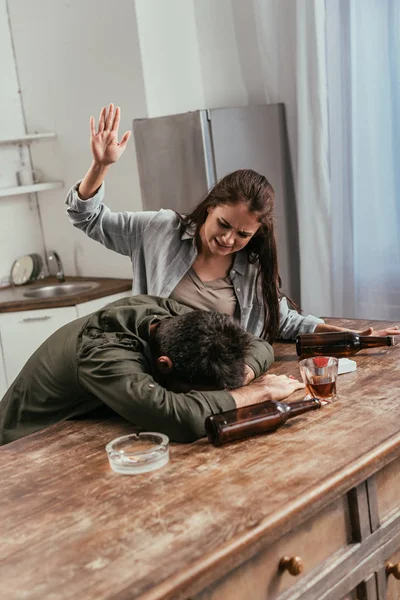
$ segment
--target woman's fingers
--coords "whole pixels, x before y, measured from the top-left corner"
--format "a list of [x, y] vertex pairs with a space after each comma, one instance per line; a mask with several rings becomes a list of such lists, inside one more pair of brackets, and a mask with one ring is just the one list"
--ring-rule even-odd
[[370, 327], [368, 329], [361, 331], [354, 331], [359, 335], [364, 336], [368, 336], [372, 334], [373, 333], [373, 329], [374, 328]]
[[97, 130], [94, 116], [90, 116], [91, 148], [93, 157], [96, 163], [100, 164], [109, 165], [115, 163], [120, 157], [124, 151], [130, 137], [132, 131], [126, 131], [118, 144], [118, 131], [120, 120], [120, 107], [115, 107], [111, 102], [107, 107], [103, 107], [100, 112], [99, 120]]
[[92, 136], [95, 136], [96, 134], [95, 124], [95, 120], [93, 116], [91, 116], [90, 119], [90, 131]]
[[123, 150], [125, 147], [130, 137], [131, 133], [130, 131], [127, 131], [123, 136], [119, 144], [120, 148]]
[[[111, 131], [117, 135], [120, 121], [120, 108], [117, 106], [114, 113], [114, 106], [111, 102], [108, 107], [103, 107], [100, 112], [98, 126], [97, 130], [97, 134], [109, 131]], [[90, 119], [90, 129], [92, 135], [96, 135], [95, 122], [94, 118], [92, 116]], [[120, 142], [126, 144], [130, 136], [130, 132], [126, 132]]]
[[400, 335], [400, 332], [398, 326], [394, 326], [389, 328], [375, 332], [374, 335], [381, 336]]
[[105, 122], [105, 128], [108, 132], [109, 131], [111, 130], [114, 114], [114, 105], [111, 103], [110, 102], [108, 109]]
[[115, 115], [113, 119], [111, 130], [117, 134], [118, 134], [118, 130], [120, 121], [120, 109], [117, 105], [115, 112]]
[[105, 119], [106, 107], [103, 107], [101, 110], [99, 117], [99, 120], [97, 133], [100, 133], [104, 131], [105, 125]]
[[371, 335], [375, 336], [400, 335], [400, 331], [398, 326], [394, 326], [389, 328], [381, 330], [376, 331], [372, 328], [371, 327], [363, 331], [357, 331], [355, 332], [362, 336], [367, 336]]

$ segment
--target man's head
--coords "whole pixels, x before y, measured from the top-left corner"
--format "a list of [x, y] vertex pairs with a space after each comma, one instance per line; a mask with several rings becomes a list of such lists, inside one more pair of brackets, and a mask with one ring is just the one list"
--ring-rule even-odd
[[214, 312], [194, 311], [189, 313], [160, 321], [155, 332], [155, 340], [157, 349], [156, 366], [159, 373], [167, 379], [166, 384], [177, 391], [185, 391], [189, 389], [234, 389], [242, 385], [245, 377], [245, 357], [252, 337], [227, 315]]

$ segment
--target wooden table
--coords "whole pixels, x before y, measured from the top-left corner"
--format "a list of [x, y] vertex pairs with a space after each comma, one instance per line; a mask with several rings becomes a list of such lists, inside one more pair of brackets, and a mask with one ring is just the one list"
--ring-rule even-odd
[[[122, 476], [110, 471], [104, 447], [108, 441], [133, 429], [123, 421], [70, 421], [0, 448], [1, 477], [0, 595], [3, 600], [26, 599], [126, 600], [130, 599], [253, 600], [338, 600], [356, 598], [400, 598], [400, 581], [385, 574], [385, 564], [400, 562], [400, 346], [365, 351], [355, 356], [358, 371], [338, 377], [338, 401], [320, 410], [297, 417], [276, 432], [215, 449], [204, 439], [189, 445], [172, 444], [170, 463], [161, 470], [137, 476]], [[276, 344], [276, 362], [271, 372], [299, 375], [294, 344]], [[280, 558], [300, 556], [305, 568], [298, 577], [279, 570]], [[359, 328], [375, 323], [329, 320]]]

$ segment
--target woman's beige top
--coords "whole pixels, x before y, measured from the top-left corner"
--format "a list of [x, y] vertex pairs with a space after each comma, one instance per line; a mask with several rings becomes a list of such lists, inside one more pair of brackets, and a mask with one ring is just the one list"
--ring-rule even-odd
[[235, 311], [237, 302], [230, 276], [227, 277], [205, 282], [200, 279], [194, 269], [190, 268], [186, 274], [171, 293], [170, 298], [171, 298], [194, 309], [201, 310], [215, 311], [233, 316]]

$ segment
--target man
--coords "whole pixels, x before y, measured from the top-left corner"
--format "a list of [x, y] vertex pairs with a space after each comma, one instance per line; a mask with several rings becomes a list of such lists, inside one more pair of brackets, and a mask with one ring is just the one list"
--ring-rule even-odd
[[[142, 295], [117, 301], [94, 313], [67, 324], [47, 339], [28, 361], [0, 403], [0, 444], [5, 444], [69, 418], [82, 416], [104, 404], [129, 421], [148, 430], [166, 433], [172, 441], [189, 442], [205, 435], [204, 420], [211, 414], [267, 400], [283, 398], [304, 385], [285, 376], [263, 375], [273, 361], [273, 351], [268, 343], [245, 332], [226, 315], [192, 310], [172, 300]], [[257, 381], [248, 383], [257, 376]]]

